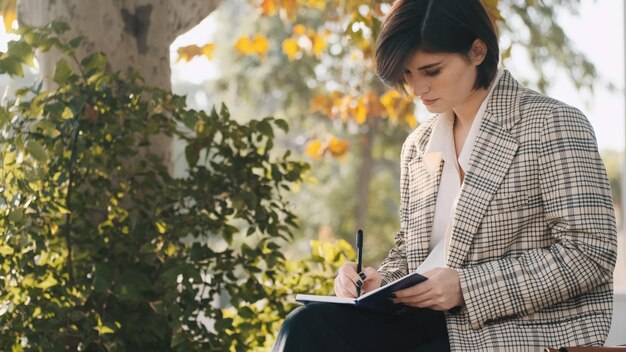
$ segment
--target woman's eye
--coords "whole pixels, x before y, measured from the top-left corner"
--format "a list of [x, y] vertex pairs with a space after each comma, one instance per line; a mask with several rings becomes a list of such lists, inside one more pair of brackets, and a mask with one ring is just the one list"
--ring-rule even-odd
[[440, 72], [440, 70], [435, 70], [431, 71], [424, 71], [424, 74], [427, 76], [432, 77], [438, 75]]

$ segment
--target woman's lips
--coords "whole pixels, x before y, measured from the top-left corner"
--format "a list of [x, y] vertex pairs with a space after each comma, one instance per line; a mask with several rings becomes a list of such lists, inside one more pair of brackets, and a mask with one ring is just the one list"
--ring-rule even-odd
[[422, 99], [423, 104], [426, 106], [428, 106], [434, 104], [438, 99], [438, 98], [436, 99]]

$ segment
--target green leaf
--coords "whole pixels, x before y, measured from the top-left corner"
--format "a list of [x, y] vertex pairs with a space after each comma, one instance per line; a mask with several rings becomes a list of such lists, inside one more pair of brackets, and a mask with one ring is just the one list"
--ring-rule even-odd
[[57, 20], [53, 20], [50, 24], [50, 27], [54, 33], [58, 34], [62, 34], [69, 30], [70, 29], [69, 25], [65, 22]]
[[273, 130], [271, 126], [267, 121], [263, 120], [258, 122], [257, 127], [258, 131], [267, 136], [271, 138], [273, 138], [274, 134], [273, 135]]
[[285, 120], [281, 119], [277, 119], [274, 121], [276, 125], [286, 133], [289, 131], [289, 127], [287, 122]]
[[60, 85], [65, 85], [69, 81], [73, 74], [72, 69], [69, 64], [65, 59], [60, 59], [56, 64], [53, 78], [54, 82]]
[[41, 131], [50, 136], [54, 136], [58, 134], [59, 133], [57, 129], [56, 128], [56, 124], [48, 120], [42, 119], [36, 122], [30, 126], [30, 131], [33, 132], [37, 132]]
[[34, 52], [33, 48], [24, 41], [10, 41], [7, 46], [7, 56], [13, 57], [17, 59], [22, 63], [27, 64], [30, 66], [33, 66]]
[[187, 162], [190, 167], [195, 167], [197, 164], [199, 159], [200, 149], [199, 145], [195, 144], [196, 143], [191, 143], [185, 147], [185, 154]]
[[194, 129], [198, 120], [197, 113], [193, 111], [186, 111], [183, 118], [183, 122], [185, 126], [191, 130], [195, 130]]
[[22, 62], [18, 59], [14, 57], [9, 56], [0, 60], [0, 74], [8, 74], [14, 76], [23, 77], [23, 71]]
[[94, 290], [98, 292], [107, 292], [111, 285], [113, 278], [113, 274], [108, 263], [99, 263], [95, 265], [95, 269], [93, 273], [93, 282]]
[[245, 319], [250, 319], [254, 318], [255, 314], [249, 307], [245, 306], [241, 307], [240, 307], [237, 312], [239, 316]]
[[44, 163], [48, 160], [47, 154], [42, 145], [37, 141], [33, 140], [30, 140], [26, 142], [25, 148], [34, 158], [43, 163]]
[[220, 112], [220, 116], [224, 119], [229, 119], [231, 115], [230, 114], [228, 107], [227, 108], [226, 104], [222, 103]]
[[91, 76], [97, 73], [103, 73], [105, 70], [107, 61], [105, 55], [100, 52], [89, 55], [81, 61], [81, 66], [82, 64], [84, 70], [87, 77]]
[[79, 47], [82, 43], [84, 39], [84, 38], [82, 35], [71, 40], [69, 43], [70, 46], [75, 49]]
[[137, 290], [142, 291], [146, 290], [151, 288], [151, 283], [147, 276], [143, 273], [135, 269], [127, 269], [122, 275], [120, 281], [123, 283], [134, 286]]

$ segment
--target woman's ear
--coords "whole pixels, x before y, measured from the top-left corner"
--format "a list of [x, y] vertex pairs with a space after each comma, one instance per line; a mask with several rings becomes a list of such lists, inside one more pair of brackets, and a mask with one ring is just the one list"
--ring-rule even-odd
[[477, 39], [473, 42], [469, 51], [468, 56], [470, 60], [473, 64], [477, 66], [481, 64], [485, 58], [487, 54], [488, 50], [486, 45], [481, 39]]

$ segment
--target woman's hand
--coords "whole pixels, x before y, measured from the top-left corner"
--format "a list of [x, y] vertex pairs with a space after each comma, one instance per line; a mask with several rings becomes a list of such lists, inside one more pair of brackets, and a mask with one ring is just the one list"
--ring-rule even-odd
[[409, 306], [421, 308], [427, 308], [440, 311], [445, 311], [461, 305], [464, 303], [457, 270], [446, 268], [436, 268], [424, 273], [424, 276], [428, 277], [428, 280], [405, 289], [394, 292], [396, 298], [392, 299], [394, 303], [402, 303]]
[[380, 286], [382, 279], [379, 273], [374, 268], [370, 267], [363, 268], [362, 273], [357, 273], [356, 270], [357, 265], [353, 262], [346, 262], [339, 270], [334, 285], [334, 291], [337, 296], [355, 298], [356, 296], [356, 288], [361, 286], [361, 294], [374, 290]]

